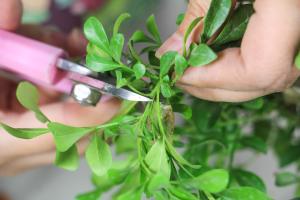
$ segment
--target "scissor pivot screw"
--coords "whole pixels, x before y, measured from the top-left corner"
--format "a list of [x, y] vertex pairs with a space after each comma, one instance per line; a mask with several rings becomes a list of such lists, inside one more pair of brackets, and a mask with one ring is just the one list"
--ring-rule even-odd
[[72, 89], [71, 96], [78, 102], [82, 105], [89, 106], [96, 106], [98, 102], [99, 102], [101, 97], [101, 93], [92, 87], [89, 86], [84, 84], [79, 83], [75, 83], [77, 84], [74, 84]]

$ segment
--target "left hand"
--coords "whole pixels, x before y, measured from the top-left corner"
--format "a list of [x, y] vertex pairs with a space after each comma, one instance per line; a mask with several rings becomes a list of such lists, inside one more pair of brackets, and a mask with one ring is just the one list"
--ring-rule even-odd
[[[200, 67], [194, 66], [187, 69], [182, 79], [178, 82], [178, 86], [194, 96], [204, 99], [213, 101], [240, 102], [249, 100], [269, 94], [282, 91], [289, 87], [296, 81], [300, 74], [294, 64], [295, 55], [299, 52], [300, 36], [300, 0], [256, 0], [254, 3], [255, 13], [251, 18], [242, 42], [241, 48], [230, 48], [220, 52], [218, 60], [206, 66]], [[200, 16], [204, 16], [209, 7], [210, 0], [191, 0], [184, 21], [177, 32], [170, 37], [162, 46], [158, 52], [159, 57], [165, 52], [171, 50], [180, 51], [182, 47], [184, 33], [192, 20]], [[201, 24], [194, 33], [192, 40], [196, 43], [202, 30]]]

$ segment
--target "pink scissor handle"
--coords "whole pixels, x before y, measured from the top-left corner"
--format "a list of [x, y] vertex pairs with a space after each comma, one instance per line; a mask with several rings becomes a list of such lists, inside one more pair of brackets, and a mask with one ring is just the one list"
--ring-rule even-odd
[[9, 71], [17, 74], [21, 77], [27, 80], [43, 86], [49, 87], [65, 93], [70, 93], [73, 83], [67, 78], [67, 73], [62, 71], [57, 68], [57, 63], [58, 59], [66, 56], [66, 53], [62, 49], [31, 39], [9, 32], [0, 29], [0, 69], [2, 68]]

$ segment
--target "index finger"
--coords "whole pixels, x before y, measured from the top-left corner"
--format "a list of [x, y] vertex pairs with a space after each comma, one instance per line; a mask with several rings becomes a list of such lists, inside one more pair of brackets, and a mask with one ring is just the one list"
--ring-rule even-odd
[[1, 0], [0, 3], [0, 29], [4, 29], [7, 30], [12, 31], [17, 29], [21, 21], [22, 13], [22, 5], [20, 0]]

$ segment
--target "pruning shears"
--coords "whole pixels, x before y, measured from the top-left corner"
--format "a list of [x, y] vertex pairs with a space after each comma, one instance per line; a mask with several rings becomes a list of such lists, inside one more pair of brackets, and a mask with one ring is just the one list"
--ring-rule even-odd
[[0, 29], [0, 64], [1, 74], [8, 76], [18, 77], [19, 80], [26, 80], [34, 83], [38, 85], [48, 87], [64, 93], [71, 96], [80, 103], [84, 105], [97, 105], [103, 93], [131, 101], [147, 102], [153, 100], [126, 89], [118, 88], [111, 82], [113, 82], [111, 78], [104, 74], [93, 72], [82, 64], [76, 63], [68, 60], [67, 53], [62, 49], [53, 46], [6, 31]]

